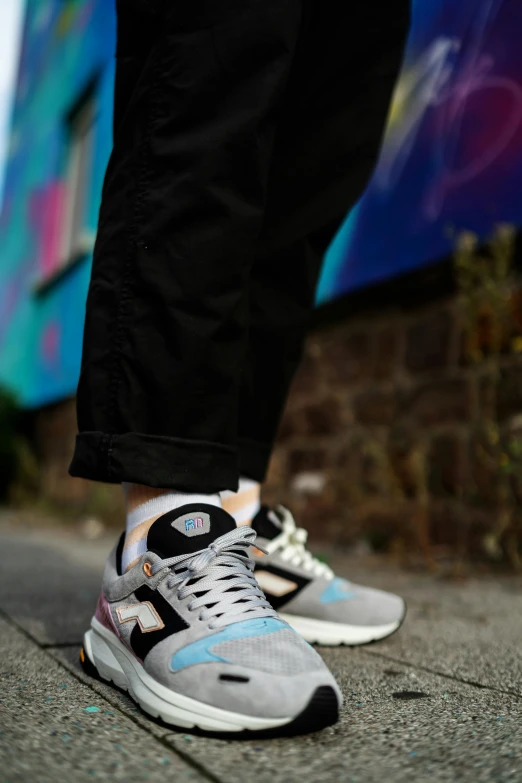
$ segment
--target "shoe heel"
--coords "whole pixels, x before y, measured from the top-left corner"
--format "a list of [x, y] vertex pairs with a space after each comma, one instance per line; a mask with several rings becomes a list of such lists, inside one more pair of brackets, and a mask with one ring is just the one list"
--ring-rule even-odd
[[99, 635], [92, 629], [85, 633], [84, 638], [84, 645], [80, 652], [80, 660], [82, 667], [87, 674], [106, 681], [111, 681], [118, 687], [124, 690], [128, 690], [128, 680], [123, 670], [111, 649], [109, 644]]

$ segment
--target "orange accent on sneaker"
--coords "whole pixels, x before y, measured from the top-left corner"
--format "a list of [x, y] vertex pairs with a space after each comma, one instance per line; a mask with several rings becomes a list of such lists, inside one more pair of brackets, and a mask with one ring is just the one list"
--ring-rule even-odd
[[84, 663], [85, 661], [85, 655], [83, 646], [80, 650], [80, 657], [81, 663]]

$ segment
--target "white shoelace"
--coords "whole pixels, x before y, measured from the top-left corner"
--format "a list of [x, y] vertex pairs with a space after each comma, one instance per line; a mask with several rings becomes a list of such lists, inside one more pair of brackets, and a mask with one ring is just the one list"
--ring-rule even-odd
[[278, 552], [283, 560], [290, 564], [310, 572], [315, 576], [330, 579], [334, 578], [335, 574], [327, 565], [314, 556], [306, 548], [308, 534], [306, 530], [297, 527], [291, 512], [283, 506], [279, 505], [276, 509], [278, 513], [276, 523], [282, 527], [282, 533], [264, 545], [268, 554]]
[[197, 552], [176, 556], [159, 561], [152, 566], [151, 573], [155, 574], [166, 567], [172, 570], [167, 583], [169, 589], [177, 587], [177, 596], [180, 601], [190, 596], [195, 596], [188, 606], [189, 611], [201, 610], [198, 618], [203, 621], [210, 620], [209, 629], [216, 629], [241, 620], [272, 617], [277, 617], [277, 613], [271, 607], [258, 585], [253, 572], [255, 562], [248, 557], [247, 549], [254, 544], [256, 533], [251, 527], [242, 526], [218, 538], [208, 547]]

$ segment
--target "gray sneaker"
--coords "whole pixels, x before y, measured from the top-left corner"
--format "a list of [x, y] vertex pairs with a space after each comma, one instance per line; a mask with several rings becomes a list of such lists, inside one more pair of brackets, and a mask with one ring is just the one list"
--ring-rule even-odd
[[401, 597], [379, 590], [360, 586], [337, 577], [329, 567], [317, 559], [305, 548], [307, 534], [305, 530], [297, 528], [292, 514], [280, 505], [275, 511], [263, 506], [252, 522], [259, 544], [268, 554], [254, 550], [256, 564], [255, 573], [258, 582], [273, 608], [279, 611], [281, 616], [309, 642], [324, 645], [360, 645], [387, 637], [399, 628], [405, 617], [406, 605]]
[[248, 552], [257, 535], [248, 527], [236, 528], [233, 518], [221, 509], [205, 505], [186, 505], [157, 519], [148, 533], [147, 551], [133, 568], [121, 575], [121, 542], [108, 558], [102, 590], [90, 628], [85, 635], [80, 657], [85, 671], [126, 690], [147, 713], [177, 727], [200, 729], [215, 732], [268, 731], [280, 734], [313, 731], [336, 722], [342, 699], [338, 686], [319, 655], [272, 609], [256, 582]]

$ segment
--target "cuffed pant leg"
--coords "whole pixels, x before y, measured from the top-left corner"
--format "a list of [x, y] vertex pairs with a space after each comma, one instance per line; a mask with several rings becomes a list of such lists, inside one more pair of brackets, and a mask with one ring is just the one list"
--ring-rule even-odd
[[98, 432], [84, 432], [77, 435], [75, 452], [70, 471], [72, 475], [109, 483], [119, 483], [123, 480], [160, 488], [180, 488], [185, 492], [197, 492], [210, 494], [231, 486], [235, 488], [239, 469], [236, 449], [217, 444], [136, 433], [110, 435]]

